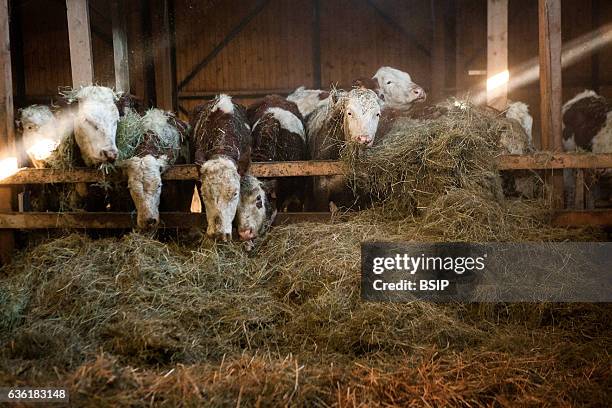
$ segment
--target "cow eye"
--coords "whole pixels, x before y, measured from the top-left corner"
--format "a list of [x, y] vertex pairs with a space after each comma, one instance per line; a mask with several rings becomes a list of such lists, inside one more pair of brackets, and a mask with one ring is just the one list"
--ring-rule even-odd
[[393, 82], [389, 80], [388, 82], [387, 80], [387, 85], [389, 85]]
[[347, 112], [348, 116], [352, 116], [352, 113], [351, 112]]
[[380, 117], [380, 113], [377, 113], [376, 116], [379, 117]]

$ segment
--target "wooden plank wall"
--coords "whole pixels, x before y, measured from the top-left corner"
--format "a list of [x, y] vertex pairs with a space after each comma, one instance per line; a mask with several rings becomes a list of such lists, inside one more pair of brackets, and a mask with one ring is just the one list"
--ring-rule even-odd
[[[335, 0], [320, 2], [321, 84], [325, 87], [335, 83], [348, 87], [352, 80], [360, 76], [370, 76], [382, 65], [392, 65], [409, 71], [414, 80], [426, 88], [430, 86], [430, 59], [402, 31], [411, 33], [424, 48], [431, 49], [431, 9], [418, 0]], [[254, 18], [182, 91], [179, 95], [193, 97], [198, 94], [225, 91], [229, 93], [246, 93], [250, 91], [295, 89], [298, 85], [314, 86], [313, 63], [313, 0], [271, 0], [261, 13]], [[176, 26], [177, 78], [184, 78], [255, 6], [257, 1], [243, 1], [240, 7], [223, 7], [224, 1], [216, 2], [214, 7], [198, 6], [198, 1], [176, 0]], [[181, 99], [181, 105], [188, 108], [202, 101]], [[376, 10], [392, 18], [392, 23], [388, 22]]]
[[[324, 87], [336, 82], [345, 87], [357, 76], [370, 75], [380, 65], [397, 66], [410, 72], [414, 80], [429, 90], [431, 85], [431, 59], [417, 44], [432, 52], [431, 3], [421, 0], [320, 0], [321, 83]], [[286, 91], [301, 85], [313, 86], [313, 30], [314, 0], [270, 0], [266, 7], [180, 92], [183, 97], [222, 91], [244, 94], [268, 90]], [[70, 65], [64, 0], [14, 0], [24, 17], [22, 26], [26, 103], [48, 102], [51, 95], [56, 95], [58, 86], [70, 85]], [[230, 0], [173, 0], [176, 19], [176, 76], [180, 82], [256, 5], [259, 0], [245, 0], [238, 3]], [[456, 50], [448, 50], [447, 72], [456, 72], [455, 78], [447, 79], [446, 88], [456, 86], [460, 93], [484, 83], [483, 77], [467, 76], [468, 70], [486, 70], [486, 0], [456, 0]], [[538, 55], [537, 2], [530, 0], [509, 0], [509, 64], [511, 68]], [[152, 103], [155, 89], [147, 86], [147, 64], [144, 46], [147, 42], [142, 10], [149, 0], [134, 0], [127, 3], [131, 92]], [[96, 82], [107, 85], [114, 85], [111, 21], [107, 0], [90, 0], [93, 48]], [[602, 93], [612, 98], [612, 48], [608, 47], [595, 58], [588, 58], [575, 66], [564, 70], [564, 100], [586, 87], [599, 86]], [[612, 2], [603, 0], [563, 0], [563, 40], [568, 41], [591, 30], [594, 23], [612, 22]], [[527, 101], [537, 122], [539, 118], [539, 89], [536, 83], [509, 92], [510, 99]], [[181, 98], [180, 103], [188, 109], [201, 101]], [[539, 138], [539, 126], [534, 126], [535, 139]], [[387, 22], [376, 10], [392, 18]], [[253, 99], [237, 98], [245, 103]]]

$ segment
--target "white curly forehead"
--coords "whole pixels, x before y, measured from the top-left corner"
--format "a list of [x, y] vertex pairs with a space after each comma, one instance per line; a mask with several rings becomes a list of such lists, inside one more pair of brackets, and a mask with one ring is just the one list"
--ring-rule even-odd
[[379, 85], [388, 81], [389, 80], [396, 82], [412, 82], [411, 76], [406, 72], [390, 67], [380, 67], [376, 73], [373, 78], [378, 80]]
[[346, 104], [354, 109], [358, 107], [364, 112], [374, 110], [380, 110], [380, 106], [379, 99], [376, 93], [370, 89], [360, 88], [353, 88], [346, 96]]
[[21, 110], [20, 118], [23, 123], [31, 123], [41, 125], [54, 118], [54, 116], [49, 107], [44, 105], [31, 105]]
[[92, 85], [81, 88], [76, 94], [76, 98], [80, 101], [85, 100], [96, 100], [96, 101], [113, 103], [117, 99], [117, 95], [115, 93], [111, 88], [100, 86], [96, 86]]
[[204, 176], [213, 180], [228, 183], [235, 182], [239, 183], [239, 177], [236, 164], [231, 160], [220, 156], [219, 158], [208, 160], [201, 167], [201, 172]]

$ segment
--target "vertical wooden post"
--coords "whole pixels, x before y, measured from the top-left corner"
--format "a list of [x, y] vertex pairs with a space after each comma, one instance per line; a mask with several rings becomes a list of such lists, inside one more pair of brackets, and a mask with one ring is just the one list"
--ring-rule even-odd
[[312, 33], [312, 57], [313, 79], [313, 87], [319, 90], [322, 86], [321, 59], [320, 27], [320, 15], [321, 7], [320, 0], [313, 0], [312, 4], [313, 10]]
[[173, 104], [176, 84], [173, 83], [173, 73], [171, 47], [171, 39], [168, 0], [154, 0], [152, 4], [151, 14], [153, 35], [154, 43], [149, 45], [153, 47], [153, 55], [155, 70], [155, 74], [156, 102], [157, 106], [165, 110], [175, 111]]
[[[15, 156], [14, 118], [13, 97], [10, 44], [10, 36], [9, 17], [8, 0], [0, 0], [0, 158]], [[13, 231], [8, 230], [6, 231], [0, 231], [0, 264], [5, 264], [9, 262], [15, 244]], [[0, 211], [12, 212], [12, 191], [10, 187], [0, 187]]]
[[117, 91], [128, 93], [130, 92], [129, 60], [128, 51], [127, 26], [127, 20], [125, 2], [122, 0], [111, 0], [112, 33], [113, 37], [114, 64], [115, 72], [115, 86]]
[[88, 0], [66, 0], [70, 53], [72, 75], [73, 87], [85, 86], [93, 84], [94, 80], [94, 75], [92, 46], [89, 15]]
[[488, 78], [487, 85], [487, 104], [499, 110], [505, 110], [507, 105], [508, 83], [508, 42], [508, 0], [488, 0], [487, 17], [487, 74]]
[[431, 84], [431, 96], [433, 101], [443, 100], [446, 83], [446, 14], [448, 9], [446, 0], [431, 0], [432, 24], [433, 22], [433, 47], [431, 59], [431, 71], [432, 75]]
[[[562, 48], [561, 25], [561, 0], [539, 0], [539, 50], [540, 72], [542, 150], [562, 151], [562, 71], [561, 58]], [[553, 206], [558, 208], [563, 206], [563, 179], [560, 171], [554, 171], [549, 179], [553, 194]]]

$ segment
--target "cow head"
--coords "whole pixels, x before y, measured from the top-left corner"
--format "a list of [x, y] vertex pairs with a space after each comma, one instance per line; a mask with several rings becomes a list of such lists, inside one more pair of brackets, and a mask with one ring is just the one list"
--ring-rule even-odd
[[161, 194], [162, 184], [161, 176], [167, 164], [166, 155], [159, 158], [147, 154], [145, 157], [133, 157], [123, 162], [122, 165], [127, 175], [130, 193], [137, 210], [137, 225], [140, 230], [147, 230], [156, 227], [159, 223], [159, 206]]
[[272, 223], [276, 215], [276, 209], [274, 209], [272, 200], [276, 186], [276, 180], [263, 182], [252, 176], [248, 175], [243, 177], [241, 181], [240, 200], [236, 215], [238, 232], [241, 240], [246, 241], [252, 240], [264, 232], [267, 226]]
[[201, 177], [202, 185], [201, 189], [206, 212], [207, 222], [207, 235], [211, 238], [219, 239], [223, 241], [227, 241], [231, 239], [232, 225], [236, 212], [239, 201], [240, 189], [240, 176], [236, 164], [230, 159], [223, 157], [219, 157], [206, 161], [201, 167]]
[[44, 167], [44, 162], [58, 146], [61, 134], [59, 126], [59, 122], [49, 107], [44, 105], [32, 105], [19, 110], [19, 116], [18, 127], [22, 132], [22, 140], [24, 149], [35, 167]]
[[346, 96], [342, 96], [343, 110], [343, 127], [346, 141], [370, 146], [373, 144], [379, 121], [381, 109], [377, 95], [371, 90], [363, 88], [353, 88]]
[[304, 119], [309, 115], [329, 97], [330, 93], [322, 90], [307, 89], [303, 86], [301, 86], [288, 96], [287, 100], [295, 103]]
[[409, 74], [405, 72], [389, 67], [381, 67], [372, 78], [378, 82], [378, 93], [380, 98], [383, 99], [386, 105], [393, 108], [400, 109], [405, 108], [413, 103], [425, 101], [426, 94], [423, 88], [413, 82]]
[[78, 103], [78, 112], [75, 118], [74, 127], [75, 139], [81, 151], [84, 160], [87, 165], [96, 165], [108, 162], [114, 162], [118, 154], [115, 140], [119, 113], [115, 103], [116, 96], [110, 88], [95, 86], [89, 86], [81, 89], [76, 96]]

